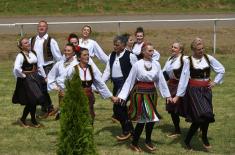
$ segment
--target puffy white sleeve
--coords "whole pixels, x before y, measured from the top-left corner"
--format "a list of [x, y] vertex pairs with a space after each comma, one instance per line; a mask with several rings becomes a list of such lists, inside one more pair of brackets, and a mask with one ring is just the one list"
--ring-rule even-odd
[[55, 41], [56, 40], [52, 38], [51, 41], [50, 45], [51, 43], [51, 51], [53, 56], [56, 62], [57, 61], [62, 60], [62, 55], [57, 42]]
[[159, 61], [160, 57], [160, 53], [156, 50], [154, 48], [153, 56], [152, 54], [152, 59], [156, 61]]
[[159, 63], [156, 63], [158, 70], [157, 77], [158, 77], [156, 82], [155, 80], [155, 83], [159, 89], [160, 92], [162, 97], [166, 98], [167, 97], [171, 97], [171, 95], [168, 88], [167, 84], [162, 72], [161, 67]]
[[185, 95], [185, 92], [189, 81], [190, 75], [190, 64], [188, 59], [186, 59], [185, 58], [184, 63], [181, 74], [177, 90], [176, 96], [180, 96], [181, 97]]
[[56, 79], [59, 73], [58, 72], [59, 62], [57, 62], [53, 67], [48, 74], [47, 78], [48, 82], [47, 80], [47, 85], [48, 91], [51, 91], [57, 87]]
[[102, 74], [97, 66], [91, 58], [89, 58], [89, 60], [88, 64], [92, 66], [92, 69], [93, 67], [96, 71], [97, 70], [99, 76], [100, 76], [101, 78]]
[[[108, 59], [103, 75], [102, 76], [102, 80], [105, 82], [109, 80], [111, 77], [110, 78], [111, 74], [110, 72], [111, 72], [109, 61]], [[110, 60], [110, 55], [109, 58]]]
[[212, 68], [216, 73], [216, 75], [214, 81], [216, 84], [221, 84], [223, 82], [223, 78], [225, 71], [225, 69], [223, 65], [217, 60], [213, 57], [209, 55], [208, 56], [210, 63], [210, 65]]
[[98, 70], [95, 68], [93, 68], [94, 79], [93, 84], [98, 91], [101, 95], [103, 98], [108, 98], [112, 96], [112, 94], [109, 90], [104, 81], [102, 80]]
[[130, 61], [132, 65], [133, 66], [138, 60], [137, 56], [134, 54], [130, 53]]
[[120, 98], [124, 100], [126, 100], [130, 93], [130, 92], [132, 89], [135, 83], [137, 78], [138, 68], [138, 64], [136, 63], [133, 65], [128, 77], [125, 82], [119, 94], [118, 93], [118, 98]]
[[107, 63], [108, 59], [108, 57], [103, 50], [98, 44], [95, 40], [94, 43], [94, 49], [93, 47], [94, 52], [98, 59], [104, 63], [105, 65]]
[[16, 56], [16, 59], [14, 65], [13, 73], [15, 77], [25, 78], [26, 76], [22, 71], [22, 67], [24, 59], [23, 55], [20, 53]]

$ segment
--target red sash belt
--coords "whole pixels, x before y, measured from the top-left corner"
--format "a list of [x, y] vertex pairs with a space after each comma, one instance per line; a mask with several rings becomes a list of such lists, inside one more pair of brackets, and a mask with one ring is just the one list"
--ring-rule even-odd
[[189, 85], [191, 86], [200, 87], [208, 87], [210, 82], [210, 80], [204, 81], [190, 79], [189, 81]]
[[142, 87], [142, 89], [147, 88], [147, 89], [155, 87], [154, 84], [154, 82], [146, 82], [138, 81], [136, 84], [137, 87], [141, 89]]

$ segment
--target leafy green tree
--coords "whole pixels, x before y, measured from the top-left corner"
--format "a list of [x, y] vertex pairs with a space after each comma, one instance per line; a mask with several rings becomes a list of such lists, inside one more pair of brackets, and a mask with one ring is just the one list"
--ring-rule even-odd
[[81, 85], [81, 81], [78, 73], [75, 73], [71, 80], [66, 81], [66, 90], [65, 95], [61, 109], [61, 120], [60, 118], [61, 129], [59, 141], [58, 152], [57, 150], [58, 155], [95, 155], [97, 154], [94, 141], [92, 121], [89, 111], [88, 99], [84, 93], [83, 89]]

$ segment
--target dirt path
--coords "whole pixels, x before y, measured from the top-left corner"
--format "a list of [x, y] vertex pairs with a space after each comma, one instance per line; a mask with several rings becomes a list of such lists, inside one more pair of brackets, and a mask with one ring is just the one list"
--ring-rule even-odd
[[[183, 15], [185, 14], [175, 15], [132, 15], [128, 16], [128, 15], [122, 16], [124, 15], [118, 16], [92, 16], [70, 17], [0, 17], [0, 24], [24, 23], [36, 23], [40, 20], [44, 19], [50, 22], [75, 22], [98, 21], [110, 21], [120, 20], [124, 21], [129, 20], [145, 20], [149, 19], [153, 20], [162, 19], [196, 19], [219, 18], [235, 18], [235, 13], [233, 14], [211, 14], [205, 15], [191, 14]], [[130, 31], [134, 31], [137, 26], [142, 26], [146, 29], [167, 28], [171, 29], [178, 28], [199, 28], [204, 27], [213, 28], [213, 22], [211, 21], [209, 22], [173, 22], [141, 23], [122, 23], [120, 27], [120, 31], [123, 32]], [[67, 24], [65, 25], [50, 25], [49, 31], [55, 33], [62, 33], [79, 32], [83, 24]], [[118, 24], [90, 24], [93, 28], [94, 31], [103, 32], [117, 32], [118, 28]], [[0, 27], [0, 34], [15, 34], [20, 32], [20, 27]], [[219, 21], [217, 24], [220, 28], [223, 27], [235, 27], [235, 21]], [[32, 33], [36, 32], [36, 25], [26, 25], [23, 30], [27, 33]]]

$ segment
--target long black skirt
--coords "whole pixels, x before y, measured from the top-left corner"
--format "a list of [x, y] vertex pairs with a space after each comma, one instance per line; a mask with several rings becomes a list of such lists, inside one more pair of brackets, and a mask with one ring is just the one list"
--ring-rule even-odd
[[27, 104], [34, 105], [44, 105], [48, 102], [43, 92], [45, 85], [43, 82], [45, 83], [45, 81], [43, 77], [41, 76], [36, 72], [35, 73], [31, 73], [26, 75], [26, 78], [19, 78], [18, 76], [15, 89], [12, 99], [12, 103], [16, 104], [27, 105]]
[[[183, 117], [185, 117], [185, 108], [183, 100], [183, 98], [180, 98], [175, 104], [171, 103], [166, 104], [166, 110], [170, 113], [174, 113], [179, 115]], [[172, 97], [175, 97], [177, 92], [178, 84], [179, 83], [168, 83], [168, 87]]]
[[210, 123], [215, 121], [214, 116], [212, 102], [212, 90], [207, 87], [202, 87], [188, 86], [186, 92], [184, 99], [186, 112], [186, 121], [193, 122], [197, 122], [199, 123], [206, 122]]

